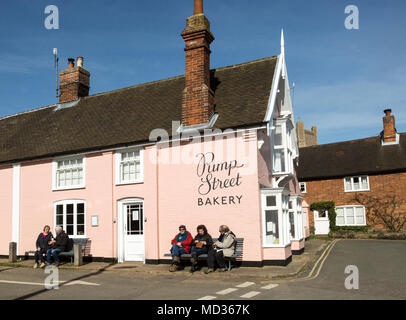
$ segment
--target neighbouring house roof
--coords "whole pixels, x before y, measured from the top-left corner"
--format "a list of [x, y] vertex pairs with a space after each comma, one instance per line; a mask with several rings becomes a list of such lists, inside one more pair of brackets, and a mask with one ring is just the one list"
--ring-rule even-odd
[[[95, 150], [103, 148], [124, 146], [128, 144], [148, 141], [152, 129], [161, 128], [172, 134], [172, 121], [181, 121], [182, 92], [185, 87], [185, 76], [179, 76], [163, 80], [138, 85], [109, 92], [97, 94], [80, 99], [76, 105], [55, 111], [57, 104], [6, 117], [0, 119], [0, 163], [9, 163], [71, 153]], [[267, 108], [277, 56], [245, 63], [211, 70], [211, 86], [215, 93], [215, 111], [219, 116], [214, 128], [224, 129], [256, 125], [263, 122]]]
[[301, 181], [318, 180], [326, 178], [342, 177], [365, 174], [375, 174], [406, 171], [406, 133], [399, 133], [399, 144], [381, 146], [381, 136], [379, 136], [356, 140], [320, 145], [305, 147], [299, 149], [299, 165], [296, 169], [298, 180]]

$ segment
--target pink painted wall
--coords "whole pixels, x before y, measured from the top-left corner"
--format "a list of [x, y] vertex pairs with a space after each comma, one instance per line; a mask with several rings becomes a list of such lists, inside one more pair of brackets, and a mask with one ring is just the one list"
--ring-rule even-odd
[[291, 256], [292, 255], [291, 251], [291, 247], [290, 245], [286, 247], [276, 248], [264, 248], [263, 251], [263, 259], [266, 260], [284, 260]]
[[1, 166], [0, 169], [0, 255], [8, 255], [9, 249], [9, 243], [12, 239], [12, 205], [13, 193], [12, 195], [13, 187], [13, 166]]
[[[194, 237], [196, 233], [196, 226], [204, 223], [213, 237], [218, 237], [218, 227], [222, 224], [227, 224], [237, 237], [244, 237], [244, 260], [255, 261], [262, 260], [261, 240], [260, 199], [257, 170], [257, 142], [256, 135], [244, 136], [239, 133], [238, 137], [220, 141], [211, 141], [200, 144], [189, 144], [171, 148], [171, 151], [191, 155], [191, 159], [196, 159], [196, 154], [203, 151], [205, 153], [214, 152], [215, 156], [214, 162], [238, 160], [238, 165], [244, 164], [243, 168], [232, 170], [230, 176], [225, 172], [216, 173], [215, 177], [222, 180], [229, 178], [235, 178], [239, 172], [241, 176], [241, 185], [226, 189], [213, 190], [206, 195], [199, 195], [198, 188], [202, 183], [201, 178], [197, 174], [197, 162], [188, 164], [180, 164], [176, 165], [163, 163], [159, 165], [159, 197], [160, 257], [169, 252], [171, 239], [178, 233], [179, 224], [185, 224]], [[240, 204], [198, 206], [198, 198], [229, 197], [242, 196]], [[237, 145], [246, 147], [246, 153], [237, 155], [232, 152], [225, 154], [227, 150], [234, 150]], [[167, 149], [160, 149], [160, 154], [165, 154]], [[203, 193], [207, 190], [200, 189]]]
[[299, 250], [305, 247], [304, 246], [305, 241], [303, 240], [300, 241], [296, 240], [292, 240], [291, 245], [291, 250]]

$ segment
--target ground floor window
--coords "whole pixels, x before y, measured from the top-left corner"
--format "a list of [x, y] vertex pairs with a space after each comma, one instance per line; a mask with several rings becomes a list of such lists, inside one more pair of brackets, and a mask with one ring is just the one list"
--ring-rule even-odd
[[290, 231], [288, 205], [289, 195], [283, 193], [283, 189], [270, 189], [268, 190], [264, 190], [262, 194], [262, 205], [263, 227], [263, 245], [266, 247], [279, 247], [284, 246], [290, 243], [290, 238], [289, 229]]
[[351, 225], [355, 226], [359, 225], [361, 226], [366, 225], [365, 207], [363, 206], [343, 206], [341, 207], [337, 207], [336, 210], [337, 215], [336, 218], [336, 225], [339, 226], [351, 226]]
[[69, 236], [74, 237], [76, 236], [81, 237], [85, 236], [85, 202], [81, 200], [66, 200], [55, 203], [55, 226], [61, 226], [63, 229]]

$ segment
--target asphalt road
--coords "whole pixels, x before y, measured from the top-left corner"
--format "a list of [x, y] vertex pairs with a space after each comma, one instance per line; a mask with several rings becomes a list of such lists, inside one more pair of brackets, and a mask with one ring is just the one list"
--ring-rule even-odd
[[[130, 270], [96, 272], [62, 269], [59, 272], [60, 281], [67, 281], [59, 285], [59, 289], [47, 290], [44, 286], [44, 280], [49, 275], [38, 269], [0, 267], [0, 299], [38, 299], [42, 300], [63, 299], [113, 299], [172, 300], [194, 300], [203, 299], [212, 300], [259, 299], [263, 300], [296, 299], [406, 299], [406, 241], [346, 240], [342, 240], [337, 243], [319, 259], [319, 264], [307, 271], [313, 271], [311, 277], [302, 276], [298, 278], [270, 282], [263, 279], [221, 279], [202, 274], [184, 274], [152, 275], [135, 273]], [[347, 265], [356, 265], [359, 271], [359, 288], [350, 290], [345, 288], [344, 283], [349, 274], [344, 274]]]

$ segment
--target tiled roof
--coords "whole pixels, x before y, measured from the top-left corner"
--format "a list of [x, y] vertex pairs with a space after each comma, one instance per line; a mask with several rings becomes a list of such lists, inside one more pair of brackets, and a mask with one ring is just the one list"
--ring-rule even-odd
[[380, 136], [357, 140], [299, 148], [299, 167], [296, 168], [299, 181], [305, 181], [365, 174], [376, 174], [392, 172], [406, 172], [406, 133], [399, 133], [399, 144], [389, 145], [382, 146]]
[[[161, 128], [171, 132], [172, 121], [180, 121], [182, 92], [185, 86], [184, 75], [172, 78], [138, 85], [105, 93], [97, 94], [80, 99], [76, 106], [55, 111], [56, 105], [40, 108], [32, 111], [10, 116], [0, 119], [0, 163], [9, 163], [71, 153], [95, 150], [103, 148], [121, 146], [132, 143], [148, 141], [150, 132], [154, 129]], [[215, 92], [215, 111], [220, 115], [214, 127], [223, 129], [247, 126], [262, 123], [265, 115], [277, 59], [276, 56], [246, 63], [212, 70], [212, 88]]]

